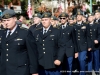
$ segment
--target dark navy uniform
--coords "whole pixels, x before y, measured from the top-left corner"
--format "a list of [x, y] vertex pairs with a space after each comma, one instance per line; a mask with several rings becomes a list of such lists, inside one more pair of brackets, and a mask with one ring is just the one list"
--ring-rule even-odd
[[[29, 29], [32, 33], [34, 37], [34, 32], [37, 31], [35, 30], [43, 27], [41, 21], [40, 23], [32, 25]], [[37, 13], [33, 15], [33, 19], [35, 17], [37, 17], [41, 19], [41, 14]]]
[[[80, 71], [84, 71], [85, 71], [85, 67], [86, 63], [85, 64], [86, 57], [87, 49], [91, 47], [90, 44], [90, 39], [89, 41], [90, 37], [88, 33], [88, 25], [85, 23], [77, 24], [77, 23], [74, 25], [76, 37], [77, 42], [78, 46], [77, 44], [78, 48], [79, 54], [78, 60], [79, 58], [80, 67]], [[80, 73], [80, 75], [83, 75], [85, 74], [81, 72]], [[81, 73], [82, 73], [83, 74], [81, 74]]]
[[[6, 37], [6, 31], [3, 33], [1, 41], [2, 42], [1, 55], [1, 71], [0, 75], [29, 75], [29, 73], [37, 73], [37, 70], [38, 66], [36, 54], [37, 52], [32, 49], [35, 49], [34, 44], [33, 44], [31, 39], [32, 39], [30, 34], [28, 34], [28, 31], [20, 28], [18, 26], [16, 30], [7, 40]], [[29, 36], [29, 38], [26, 37]]]
[[[46, 70], [47, 71], [55, 71], [56, 72], [55, 75], [59, 75], [59, 72], [57, 71], [59, 66], [56, 66], [54, 63], [54, 61], [58, 59], [58, 60], [62, 61], [63, 60], [64, 50], [65, 49], [64, 46], [63, 40], [64, 41], [61, 37], [61, 33], [60, 30], [56, 29], [58, 28], [53, 28], [51, 25], [49, 29], [43, 36], [43, 28], [39, 29], [34, 33], [34, 38], [35, 36], [36, 43], [38, 50], [38, 56], [39, 54], [38, 59], [40, 67], [41, 68]], [[42, 73], [42, 74], [46, 75], [43, 73]], [[41, 73], [39, 74], [41, 75]], [[50, 74], [52, 75], [52, 73]]]
[[[100, 26], [100, 16], [99, 18], [100, 14], [100, 10], [96, 10], [95, 13], [95, 15], [98, 14], [97, 16], [99, 17], [96, 17], [95, 22], [99, 23]], [[100, 49], [99, 51], [99, 69], [100, 67]]]
[[[4, 29], [0, 29], [0, 67], [1, 65], [1, 40], [3, 33]], [[0, 68], [0, 73], [1, 71], [1, 66]]]
[[37, 31], [35, 30], [43, 27], [41, 23], [39, 25], [35, 25], [37, 24], [31, 26], [29, 29], [32, 33], [34, 37], [34, 32]]
[[[65, 44], [67, 45], [65, 46], [65, 55], [67, 55], [65, 56], [65, 60], [64, 61], [67, 62], [65, 64], [62, 65], [65, 66], [65, 64], [66, 64], [66, 70], [70, 72], [67, 72], [67, 75], [72, 75], [71, 71], [72, 71], [72, 61], [73, 61], [73, 57], [75, 53], [77, 52], [77, 42], [76, 42], [76, 39], [75, 39], [76, 37], [75, 37], [75, 31], [73, 26], [71, 25], [67, 22], [68, 15], [66, 13], [62, 13], [59, 16], [60, 17], [61, 24], [59, 29], [61, 30], [63, 37], [63, 40], [64, 40]], [[64, 20], [65, 22], [62, 21]], [[65, 61], [66, 60], [66, 61]]]
[[[93, 66], [92, 62], [93, 64], [93, 58], [94, 60], [94, 71], [97, 71], [99, 72], [99, 68], [98, 63], [99, 65], [99, 58], [98, 60], [99, 56], [99, 53], [100, 43], [97, 44], [94, 43], [94, 40], [98, 40], [100, 42], [100, 25], [97, 23], [92, 23], [94, 24], [89, 24], [89, 32], [91, 36], [90, 40], [91, 38], [91, 46], [92, 50], [88, 52], [88, 71], [92, 71], [93, 67], [91, 66]], [[96, 73], [97, 73], [98, 72], [96, 72]]]
[[65, 52], [67, 59], [66, 58], [67, 62], [66, 61], [67, 65], [66, 64], [67, 68], [67, 71], [70, 71], [68, 75], [71, 75], [72, 67], [72, 63], [74, 54], [79, 51], [76, 50], [78, 50], [77, 47], [77, 43], [75, 37], [76, 39], [75, 34], [75, 32], [74, 27], [69, 25], [70, 24], [66, 24], [66, 28], [62, 29], [64, 28], [62, 28], [63, 26], [60, 27], [63, 37], [63, 41], [64, 40], [66, 45], [65, 48]]
[[[35, 74], [38, 73], [38, 64], [37, 53], [36, 46], [34, 42], [33, 37], [31, 32], [28, 32], [28, 30], [23, 28], [21, 28], [16, 24], [15, 23], [13, 30], [12, 28], [13, 32], [11, 34], [7, 34], [9, 30], [8, 29], [4, 31], [3, 30], [3, 34], [1, 40], [1, 68], [0, 75], [29, 75], [31, 72], [31, 74]], [[5, 20], [14, 17], [15, 13], [13, 10], [5, 10], [3, 13], [3, 19], [5, 19]]]

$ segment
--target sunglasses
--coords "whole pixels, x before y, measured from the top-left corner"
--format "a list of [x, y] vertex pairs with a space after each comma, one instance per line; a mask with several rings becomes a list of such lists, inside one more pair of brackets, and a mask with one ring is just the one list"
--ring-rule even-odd
[[65, 18], [59, 18], [62, 19], [67, 19]]

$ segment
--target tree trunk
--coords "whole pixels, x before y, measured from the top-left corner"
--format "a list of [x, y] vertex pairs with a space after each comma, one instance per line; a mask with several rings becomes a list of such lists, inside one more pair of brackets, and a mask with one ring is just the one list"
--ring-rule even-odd
[[36, 14], [35, 13], [34, 8], [34, 0], [31, 0], [32, 5], [31, 3], [32, 7], [32, 15]]

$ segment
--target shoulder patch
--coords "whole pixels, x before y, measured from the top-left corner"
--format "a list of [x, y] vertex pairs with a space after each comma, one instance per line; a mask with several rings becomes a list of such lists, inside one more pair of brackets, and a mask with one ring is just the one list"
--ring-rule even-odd
[[24, 27], [20, 27], [21, 29], [28, 30], [28, 29]]

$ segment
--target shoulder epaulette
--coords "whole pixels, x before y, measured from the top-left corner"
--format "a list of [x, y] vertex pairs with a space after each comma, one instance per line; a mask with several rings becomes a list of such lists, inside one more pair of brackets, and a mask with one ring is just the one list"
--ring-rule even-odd
[[84, 22], [82, 23], [88, 24], [90, 22]]
[[28, 30], [28, 29], [24, 27], [19, 27], [22, 29]]
[[100, 23], [96, 22], [94, 23], [98, 24]]
[[69, 24], [69, 26], [72, 26], [76, 23], [71, 23], [73, 24]]

